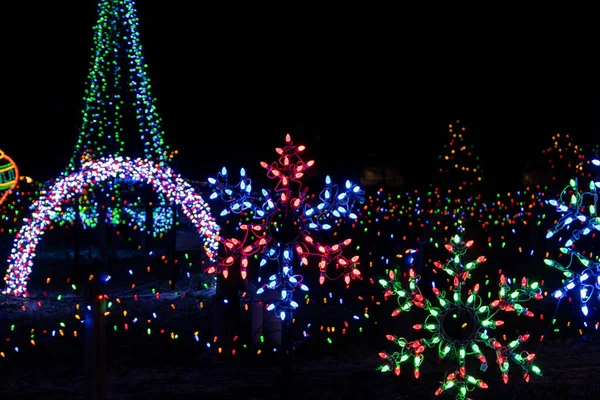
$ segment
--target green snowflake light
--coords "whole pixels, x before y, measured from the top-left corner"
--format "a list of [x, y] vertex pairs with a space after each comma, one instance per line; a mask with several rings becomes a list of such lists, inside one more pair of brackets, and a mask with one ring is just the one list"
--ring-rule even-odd
[[463, 263], [463, 257], [474, 241], [463, 242], [459, 233], [444, 247], [452, 254], [446, 265], [435, 261], [435, 267], [447, 273], [454, 281], [448, 292], [440, 290], [432, 283], [432, 290], [439, 306], [435, 306], [423, 296], [418, 285], [420, 278], [412, 268], [404, 274], [408, 282], [406, 290], [396, 271], [389, 270], [389, 280], [381, 279], [380, 284], [386, 289], [385, 298], [396, 296], [399, 307], [393, 311], [392, 316], [409, 311], [415, 306], [429, 312], [424, 321], [413, 326], [415, 330], [429, 333], [425, 337], [412, 341], [387, 334], [388, 339], [399, 346], [401, 350], [391, 354], [382, 351], [378, 354], [387, 362], [378, 369], [383, 372], [393, 372], [400, 376], [401, 364], [412, 361], [415, 378], [419, 378], [421, 365], [427, 348], [437, 347], [439, 359], [456, 359], [456, 368], [447, 374], [435, 394], [439, 395], [450, 389], [457, 389], [456, 399], [462, 400], [467, 399], [467, 393], [477, 388], [488, 388], [484, 381], [467, 372], [467, 362], [470, 356], [478, 360], [482, 371], [487, 370], [488, 364], [485, 353], [487, 349], [494, 352], [503, 381], [507, 383], [510, 361], [522, 367], [524, 380], [529, 381], [531, 372], [541, 376], [540, 368], [533, 364], [535, 355], [524, 351], [518, 351], [519, 346], [530, 338], [528, 334], [521, 335], [506, 344], [491, 336], [491, 332], [505, 323], [496, 316], [501, 311], [515, 313], [533, 318], [534, 314], [521, 304], [532, 299], [538, 300], [542, 298], [541, 289], [536, 281], [530, 284], [524, 277], [518, 289], [511, 290], [509, 281], [504, 275], [500, 275], [498, 298], [487, 305], [479, 294], [480, 285], [476, 284], [471, 290], [465, 290], [464, 286], [472, 271], [487, 259], [481, 255], [474, 261]]

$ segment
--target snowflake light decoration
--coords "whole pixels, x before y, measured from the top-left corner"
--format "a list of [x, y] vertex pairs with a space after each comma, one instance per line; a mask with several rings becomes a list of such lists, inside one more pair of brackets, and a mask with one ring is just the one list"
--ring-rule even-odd
[[554, 226], [547, 233], [546, 238], [551, 238], [561, 230], [570, 231], [567, 239], [560, 248], [560, 252], [568, 257], [569, 262], [565, 265], [549, 258], [544, 260], [545, 264], [562, 272], [564, 276], [563, 287], [553, 292], [553, 297], [560, 299], [572, 291], [579, 290], [580, 308], [583, 315], [587, 316], [589, 312], [588, 301], [593, 298], [600, 298], [600, 295], [594, 296], [594, 291], [600, 289], [600, 263], [597, 257], [593, 260], [587, 256], [585, 250], [577, 248], [576, 244], [579, 240], [600, 229], [600, 219], [597, 212], [598, 192], [599, 183], [591, 181], [587, 190], [579, 188], [577, 179], [571, 179], [569, 184], [561, 193], [558, 200], [552, 199], [546, 202], [552, 206], [562, 215]]
[[465, 400], [468, 393], [476, 388], [488, 388], [484, 381], [467, 372], [468, 355], [479, 361], [481, 371], [487, 370], [488, 362], [484, 352], [487, 347], [493, 350], [504, 382], [508, 381], [510, 360], [522, 367], [524, 379], [529, 382], [531, 372], [541, 375], [541, 371], [533, 362], [535, 355], [525, 352], [518, 352], [517, 348], [530, 337], [526, 333], [505, 344], [490, 335], [490, 331], [504, 324], [502, 320], [496, 319], [497, 314], [502, 311], [533, 317], [533, 313], [520, 304], [529, 300], [542, 298], [541, 289], [537, 282], [529, 284], [526, 278], [522, 279], [520, 288], [511, 291], [508, 279], [502, 274], [500, 278], [498, 298], [487, 305], [479, 295], [480, 285], [476, 283], [472, 290], [464, 291], [464, 286], [472, 271], [487, 259], [482, 255], [474, 261], [463, 263], [463, 256], [473, 244], [472, 239], [464, 243], [459, 233], [445, 247], [452, 255], [446, 264], [435, 262], [435, 267], [445, 272], [454, 279], [448, 298], [445, 291], [439, 290], [433, 283], [432, 290], [437, 299], [439, 306], [435, 306], [421, 292], [418, 285], [420, 278], [411, 267], [407, 274], [408, 286], [406, 290], [394, 271], [389, 271], [389, 280], [382, 279], [378, 282], [386, 289], [384, 297], [396, 296], [399, 306], [393, 311], [392, 316], [409, 311], [415, 306], [429, 312], [423, 323], [412, 326], [414, 330], [430, 332], [430, 337], [411, 341], [391, 335], [387, 335], [388, 339], [400, 346], [400, 351], [390, 354], [383, 352], [378, 353], [387, 362], [378, 369], [383, 372], [393, 371], [396, 375], [400, 375], [402, 364], [412, 359], [415, 378], [419, 378], [421, 365], [427, 348], [437, 347], [439, 359], [456, 359], [457, 368], [447, 374], [435, 394], [439, 395], [454, 387], [458, 392], [455, 399]]
[[[302, 179], [306, 171], [313, 165], [315, 161], [304, 161], [300, 154], [305, 150], [305, 146], [295, 146], [287, 134], [284, 148], [275, 148], [280, 158], [273, 163], [261, 162], [261, 166], [267, 170], [267, 177], [275, 181], [276, 185], [273, 190], [262, 189], [260, 197], [253, 192], [252, 183], [242, 168], [240, 172], [241, 180], [235, 185], [228, 184], [229, 175], [225, 166], [215, 178], [208, 178], [212, 189], [211, 200], [220, 199], [227, 204], [220, 216], [239, 214], [241, 218], [249, 217], [250, 223], [239, 222], [239, 231], [243, 232], [243, 238], [220, 238], [225, 253], [218, 258], [218, 262], [208, 268], [208, 273], [221, 273], [226, 279], [233, 265], [239, 258], [239, 270], [243, 279], [247, 278], [247, 270], [252, 257], [259, 259], [259, 266], [256, 276], [257, 282], [261, 285], [256, 292], [259, 296], [268, 290], [279, 290], [279, 300], [268, 303], [267, 310], [272, 311], [283, 320], [292, 311], [298, 308], [298, 303], [294, 301], [293, 292], [298, 288], [307, 292], [308, 288], [303, 282], [303, 276], [294, 272], [295, 260], [302, 266], [308, 266], [310, 257], [317, 257], [321, 284], [327, 279], [336, 279], [342, 277], [347, 286], [354, 279], [360, 279], [359, 256], [347, 258], [342, 254], [343, 249], [351, 244], [351, 239], [346, 239], [332, 245], [321, 244], [315, 238], [315, 234], [333, 229], [334, 225], [344, 219], [355, 220], [359, 217], [353, 212], [356, 201], [365, 193], [359, 186], [347, 180], [343, 189], [333, 184], [328, 175], [325, 187], [318, 197], [319, 203], [313, 204], [315, 197], [308, 193], [308, 188], [303, 188]], [[265, 274], [265, 270], [272, 264], [278, 265], [276, 271]], [[337, 272], [334, 277], [331, 269]], [[265, 277], [268, 283], [262, 283]]]

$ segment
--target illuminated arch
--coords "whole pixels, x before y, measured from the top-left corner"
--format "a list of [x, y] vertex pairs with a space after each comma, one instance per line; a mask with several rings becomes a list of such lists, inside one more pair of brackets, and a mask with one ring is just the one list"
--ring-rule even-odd
[[219, 228], [211, 214], [209, 206], [180, 175], [175, 174], [171, 168], [142, 159], [136, 159], [107, 157], [99, 160], [86, 162], [80, 171], [70, 174], [54, 183], [32, 206], [32, 219], [24, 219], [24, 224], [16, 236], [14, 245], [8, 260], [8, 267], [5, 279], [7, 286], [2, 293], [20, 296], [27, 296], [27, 282], [33, 263], [36, 248], [43, 234], [62, 211], [62, 202], [82, 193], [85, 187], [91, 184], [121, 180], [128, 180], [150, 184], [159, 192], [165, 195], [169, 202], [179, 205], [189, 220], [193, 223], [204, 240], [205, 250], [210, 250], [209, 254], [215, 254], [218, 243]]

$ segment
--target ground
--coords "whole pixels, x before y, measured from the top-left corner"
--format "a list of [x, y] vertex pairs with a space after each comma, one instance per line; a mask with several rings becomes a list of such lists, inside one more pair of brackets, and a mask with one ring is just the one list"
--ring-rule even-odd
[[[166, 395], [179, 399], [281, 399], [282, 382], [286, 398], [337, 399], [432, 399], [441, 371], [426, 363], [421, 378], [415, 382], [408, 369], [400, 378], [378, 372], [376, 368], [380, 363], [376, 349], [367, 342], [360, 348], [348, 349], [343, 353], [327, 356], [295, 354], [292, 382], [283, 382], [281, 364], [277, 358], [234, 357], [226, 359], [202, 352], [201, 348], [178, 342], [157, 343], [138, 335], [109, 335], [108, 366], [108, 399], [164, 399]], [[491, 388], [473, 392], [473, 399], [594, 399], [600, 389], [600, 341], [566, 341], [562, 343], [549, 343], [541, 349], [539, 365], [544, 369], [544, 377], [536, 377], [527, 385], [515, 374], [506, 386], [491, 369], [485, 375]], [[64, 342], [58, 345], [42, 346], [21, 358], [15, 357], [13, 362], [3, 362], [0, 385], [0, 396], [3, 400], [18, 399], [83, 399], [83, 347], [74, 343]]]

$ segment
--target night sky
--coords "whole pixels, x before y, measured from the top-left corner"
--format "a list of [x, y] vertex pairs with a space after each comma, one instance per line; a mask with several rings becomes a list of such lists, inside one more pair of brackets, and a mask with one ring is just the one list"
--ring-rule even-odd
[[[320, 165], [340, 170], [361, 164], [368, 154], [376, 154], [382, 163], [401, 166], [408, 176], [428, 175], [435, 167], [428, 162], [435, 160], [448, 136], [446, 125], [456, 119], [463, 120], [478, 147], [488, 178], [498, 180], [522, 170], [532, 154], [539, 154], [554, 132], [571, 132], [582, 145], [600, 132], [600, 85], [594, 55], [581, 41], [586, 32], [556, 28], [555, 20], [532, 28], [530, 20], [492, 22], [484, 19], [475, 23], [467, 16], [437, 22], [423, 14], [410, 15], [390, 10], [324, 6], [234, 6], [219, 2], [138, 1], [140, 32], [168, 144], [181, 150], [176, 167], [191, 178], [204, 179], [223, 165], [237, 167], [271, 157], [287, 131], [300, 143], [304, 143]], [[96, 14], [95, 0], [67, 2], [11, 2], [0, 32], [2, 92], [0, 147], [15, 159], [24, 174], [48, 180], [65, 167], [76, 139]]]

